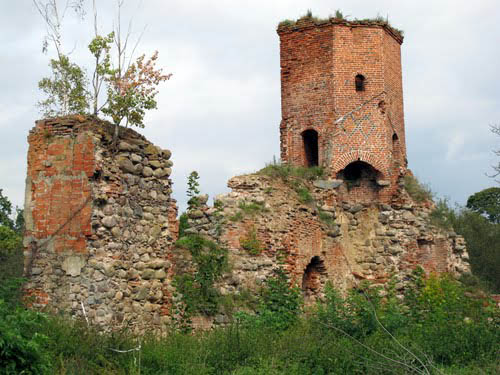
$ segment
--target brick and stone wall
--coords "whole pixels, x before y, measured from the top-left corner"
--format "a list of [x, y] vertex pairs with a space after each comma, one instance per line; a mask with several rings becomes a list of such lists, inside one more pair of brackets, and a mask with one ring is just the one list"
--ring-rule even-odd
[[[365, 162], [377, 170], [374, 187], [358, 186], [353, 189], [353, 196], [375, 195], [377, 200], [388, 203], [395, 192], [398, 178], [405, 173], [406, 157], [400, 46], [403, 38], [388, 26], [377, 23], [363, 23], [332, 19], [318, 24], [314, 20], [302, 19], [292, 26], [286, 24], [279, 27], [281, 76], [282, 120], [280, 125], [282, 161], [296, 165], [308, 165], [307, 147], [303, 132], [312, 131], [317, 132], [318, 165], [323, 166], [332, 179], [344, 178], [340, 173], [351, 163], [358, 161]], [[356, 90], [355, 78], [359, 74], [365, 78], [363, 91]]]
[[[279, 178], [274, 178], [264, 175], [254, 174], [235, 177], [229, 180], [230, 193], [215, 197], [215, 207], [204, 205], [188, 211], [190, 228], [188, 232], [206, 236], [228, 247], [232, 271], [219, 285], [222, 294], [240, 293], [244, 290], [256, 288], [279, 267], [283, 267], [289, 274], [293, 283], [302, 288], [307, 302], [322, 297], [326, 281], [330, 280], [337, 287], [344, 290], [357, 285], [358, 281], [366, 280], [375, 285], [383, 286], [392, 278], [396, 279], [396, 287], [402, 291], [411, 273], [418, 266], [422, 266], [426, 272], [448, 272], [459, 274], [469, 271], [468, 256], [463, 238], [450, 231], [444, 231], [430, 224], [429, 215], [433, 207], [432, 202], [416, 204], [399, 184], [399, 199], [390, 205], [378, 202], [360, 203], [356, 201], [343, 201], [341, 192], [322, 181], [301, 181], [314, 198], [309, 203], [302, 203], [294, 187], [293, 178], [287, 184]], [[244, 248], [245, 239], [254, 235], [259, 245], [259, 254]]]
[[172, 291], [169, 280], [171, 272], [171, 245], [176, 240], [178, 231], [176, 202], [171, 197], [171, 170], [170, 151], [155, 146], [133, 130], [121, 128], [117, 147], [112, 146], [113, 126], [109, 123], [80, 116], [67, 117], [37, 121], [28, 138], [29, 145], [25, 205], [26, 226], [25, 243], [25, 272], [29, 280], [26, 288], [35, 306], [82, 316], [85, 312], [90, 321], [106, 327], [132, 327], [136, 330], [161, 328], [168, 318]]

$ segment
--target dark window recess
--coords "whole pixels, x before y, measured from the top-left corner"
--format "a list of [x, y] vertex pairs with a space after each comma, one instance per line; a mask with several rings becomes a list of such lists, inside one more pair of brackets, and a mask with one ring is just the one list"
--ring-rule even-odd
[[305, 158], [306, 166], [308, 167], [319, 166], [318, 147], [318, 133], [314, 130], [310, 129], [303, 132], [302, 135], [304, 146]]
[[321, 284], [320, 279], [320, 275], [326, 273], [326, 269], [323, 260], [318, 256], [314, 256], [309, 263], [305, 269], [302, 280], [302, 290], [306, 292], [313, 293], [317, 292]]
[[348, 181], [357, 181], [361, 179], [375, 179], [377, 173], [375, 169], [369, 164], [365, 162], [361, 161], [355, 161], [346, 166], [346, 167], [343, 171], [343, 178]]
[[359, 74], [355, 76], [355, 85], [356, 91], [364, 91], [365, 89], [365, 78], [363, 75]]

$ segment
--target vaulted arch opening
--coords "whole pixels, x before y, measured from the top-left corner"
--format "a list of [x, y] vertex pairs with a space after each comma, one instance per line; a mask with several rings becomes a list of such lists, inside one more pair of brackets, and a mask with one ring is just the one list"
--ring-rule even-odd
[[302, 281], [302, 289], [306, 297], [317, 296], [321, 290], [322, 284], [322, 278], [326, 273], [326, 269], [323, 260], [318, 256], [314, 256], [304, 270]]
[[363, 161], [358, 160], [350, 163], [342, 170], [337, 173], [337, 178], [344, 181], [345, 190], [342, 191], [347, 194], [344, 198], [351, 201], [364, 202], [368, 203], [369, 202], [377, 201], [379, 198], [378, 194], [381, 188], [379, 181], [382, 181], [382, 174], [372, 166], [370, 164]]
[[346, 166], [343, 170], [339, 172], [341, 178], [345, 180], [354, 184], [363, 180], [374, 181], [375, 183], [378, 174], [377, 170], [367, 163], [363, 161], [358, 160], [351, 163]]
[[318, 166], [319, 164], [319, 157], [318, 150], [319, 152], [318, 139], [318, 133], [312, 129], [308, 129], [302, 133], [303, 145], [304, 149], [305, 161], [305, 166], [309, 167]]

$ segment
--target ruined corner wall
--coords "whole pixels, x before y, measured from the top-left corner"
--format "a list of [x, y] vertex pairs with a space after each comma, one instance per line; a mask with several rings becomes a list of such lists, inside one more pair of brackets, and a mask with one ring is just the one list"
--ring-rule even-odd
[[[324, 181], [300, 182], [309, 190], [312, 199], [305, 203], [301, 202], [292, 179], [287, 183], [278, 178], [255, 174], [235, 177], [227, 183], [233, 192], [216, 197], [216, 207], [203, 206], [188, 211], [191, 232], [207, 236], [227, 246], [233, 272], [220, 283], [221, 294], [238, 293], [248, 288], [253, 289], [280, 267], [287, 269], [293, 283], [302, 288], [306, 301], [322, 297], [325, 284], [329, 279], [337, 288], [344, 289], [355, 286], [359, 280], [367, 280], [374, 284], [383, 286], [392, 278], [396, 278], [398, 289], [403, 289], [412, 271], [419, 265], [427, 272], [451, 272], [457, 274], [469, 271], [468, 258], [464, 239], [452, 232], [444, 232], [429, 223], [430, 205], [417, 205], [404, 191], [400, 191], [398, 200], [389, 205], [376, 202], [363, 204], [356, 202], [342, 201], [338, 188], [326, 185]], [[258, 245], [258, 254], [245, 248], [245, 240], [253, 238]]]
[[71, 116], [38, 121], [28, 136], [29, 147], [25, 202], [26, 233], [24, 238], [25, 252], [25, 274], [28, 279], [26, 288], [34, 306], [81, 316], [86, 314], [90, 321], [108, 328], [133, 327], [136, 331], [161, 328], [168, 318], [171, 292], [169, 284], [171, 245], [176, 240], [178, 228], [176, 202], [171, 197], [171, 170], [170, 151], [159, 149], [133, 130], [121, 128], [119, 141], [116, 147], [111, 146], [114, 128], [110, 123], [81, 116]]

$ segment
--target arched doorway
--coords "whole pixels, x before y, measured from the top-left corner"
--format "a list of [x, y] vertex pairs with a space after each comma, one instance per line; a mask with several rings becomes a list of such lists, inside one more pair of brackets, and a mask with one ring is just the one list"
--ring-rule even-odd
[[323, 260], [318, 256], [314, 256], [304, 270], [302, 281], [302, 289], [305, 297], [314, 297], [318, 295], [321, 290], [322, 282], [322, 278], [326, 273], [326, 269]]
[[305, 166], [310, 167], [317, 166], [319, 165], [318, 144], [318, 134], [314, 129], [310, 129], [303, 132], [302, 135], [304, 149], [305, 161]]

